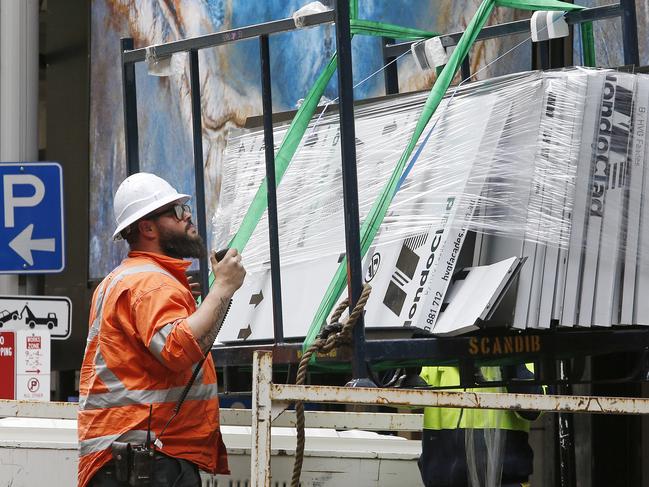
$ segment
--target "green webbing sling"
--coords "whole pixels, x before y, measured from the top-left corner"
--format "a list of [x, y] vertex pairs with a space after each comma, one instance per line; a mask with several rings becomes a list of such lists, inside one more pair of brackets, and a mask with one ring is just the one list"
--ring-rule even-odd
[[402, 27], [396, 25], [367, 20], [357, 19], [350, 19], [350, 25], [351, 33], [360, 35], [379, 36], [397, 39], [405, 39], [410, 40], [425, 39], [438, 36], [440, 34], [419, 29]]
[[596, 67], [596, 60], [595, 47], [592, 22], [585, 22], [580, 25], [582, 49], [583, 61], [584, 66], [592, 67]]

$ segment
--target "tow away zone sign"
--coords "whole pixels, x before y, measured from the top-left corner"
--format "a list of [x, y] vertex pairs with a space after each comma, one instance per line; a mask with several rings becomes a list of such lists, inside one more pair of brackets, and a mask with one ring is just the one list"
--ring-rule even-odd
[[27, 330], [37, 330], [42, 329], [49, 330], [52, 340], [66, 340], [71, 334], [71, 300], [66, 297], [44, 296], [0, 296], [0, 331]]

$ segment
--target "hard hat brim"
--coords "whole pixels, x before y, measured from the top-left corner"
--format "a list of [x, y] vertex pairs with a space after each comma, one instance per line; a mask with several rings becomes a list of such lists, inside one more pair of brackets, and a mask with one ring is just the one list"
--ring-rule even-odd
[[154, 201], [152, 203], [141, 209], [119, 224], [113, 234], [113, 240], [122, 240], [121, 232], [133, 223], [162, 207], [170, 203], [175, 202], [182, 204], [186, 203], [191, 197], [190, 195], [177, 193]]

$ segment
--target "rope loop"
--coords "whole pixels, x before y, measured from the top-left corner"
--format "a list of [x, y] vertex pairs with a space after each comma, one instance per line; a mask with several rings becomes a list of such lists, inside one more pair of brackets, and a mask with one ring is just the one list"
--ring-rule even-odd
[[[352, 334], [353, 328], [363, 312], [371, 291], [371, 285], [365, 284], [358, 301], [346, 320], [341, 323], [340, 318], [345, 310], [349, 308], [349, 300], [345, 299], [341, 302], [331, 316], [329, 325], [325, 326], [311, 346], [305, 352], [300, 361], [296, 378], [296, 385], [304, 385], [308, 365], [314, 353], [327, 353], [335, 348], [352, 343]], [[295, 403], [297, 440], [294, 466], [291, 483], [291, 487], [299, 487], [299, 482], [303, 461], [305, 439], [304, 428], [305, 424], [304, 411], [304, 404], [301, 400]]]

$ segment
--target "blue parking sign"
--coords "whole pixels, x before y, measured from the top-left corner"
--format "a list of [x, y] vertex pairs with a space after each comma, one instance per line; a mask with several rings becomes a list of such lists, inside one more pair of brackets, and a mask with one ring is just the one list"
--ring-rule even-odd
[[51, 273], [63, 271], [64, 265], [64, 234], [62, 168], [58, 163], [43, 162], [39, 163], [0, 163], [0, 200], [2, 204], [0, 242], [0, 273]]

